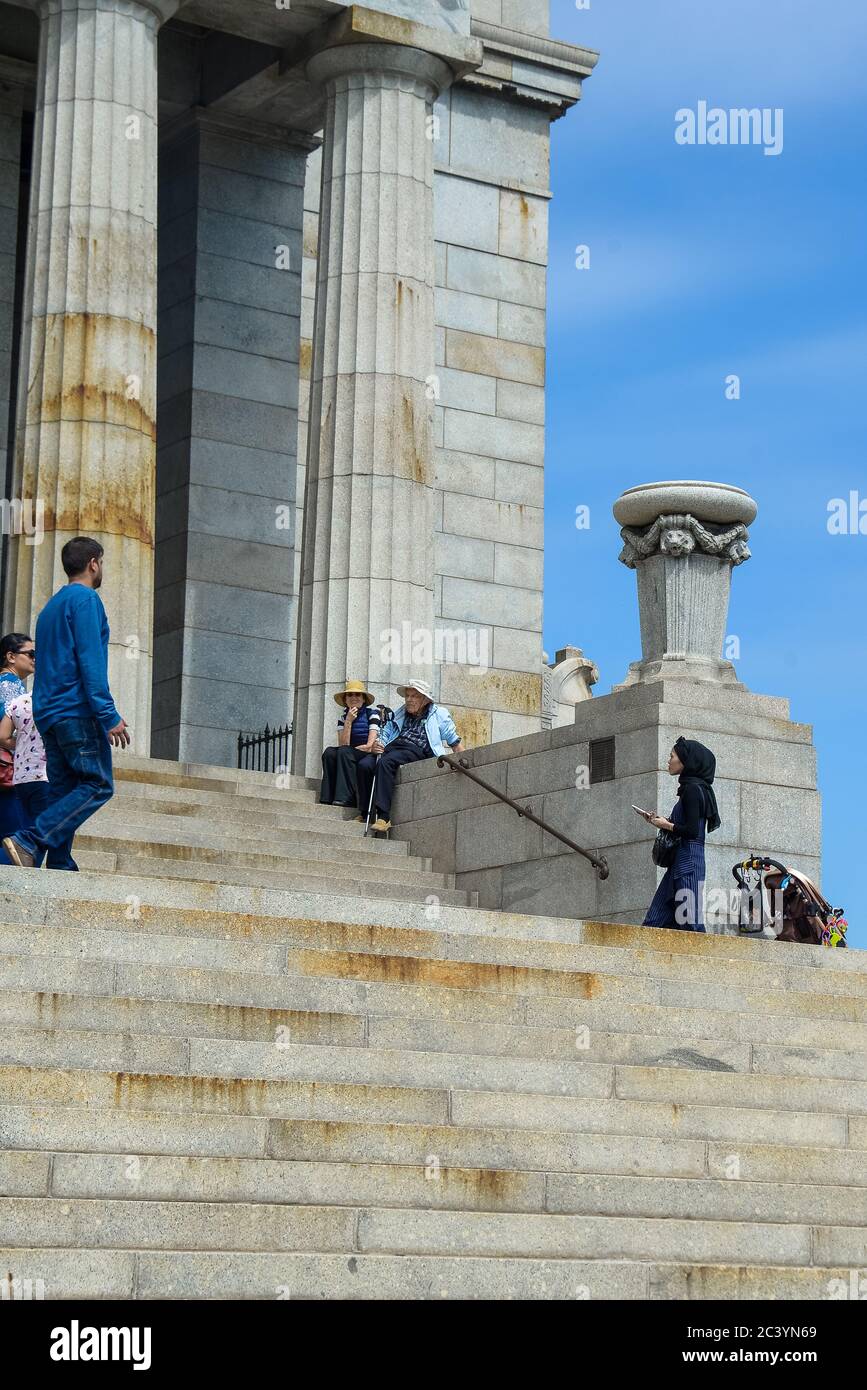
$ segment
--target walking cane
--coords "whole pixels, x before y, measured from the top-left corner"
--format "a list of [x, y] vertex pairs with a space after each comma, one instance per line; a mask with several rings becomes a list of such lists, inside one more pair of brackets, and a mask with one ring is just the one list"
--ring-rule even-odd
[[375, 791], [378, 768], [378, 759], [379, 755], [376, 755], [377, 761], [375, 768], [373, 777], [365, 827], [364, 838], [368, 837], [374, 802]]

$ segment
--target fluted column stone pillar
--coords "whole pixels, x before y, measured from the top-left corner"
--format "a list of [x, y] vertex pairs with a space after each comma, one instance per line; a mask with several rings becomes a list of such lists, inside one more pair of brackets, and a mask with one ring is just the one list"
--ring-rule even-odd
[[[433, 51], [396, 42], [356, 42], [323, 49], [307, 63], [307, 77], [325, 87], [326, 111], [296, 686], [294, 765], [296, 772], [314, 774], [335, 715], [331, 695], [348, 675], [365, 680], [381, 699], [396, 704], [396, 686], [411, 673], [432, 679], [429, 649], [434, 625], [433, 482], [434, 265], [432, 104], [456, 74], [452, 63]], [[473, 57], [473, 42], [448, 37], [449, 48]], [[406, 631], [406, 623], [417, 640], [408, 646], [389, 639]], [[406, 25], [410, 37], [432, 36], [433, 30]]]
[[95, 536], [105, 548], [105, 601], [111, 628], [110, 678], [118, 707], [132, 727], [135, 752], [149, 753], [153, 582], [156, 361], [157, 39], [159, 25], [173, 14], [179, 0], [28, 0], [41, 19], [39, 67], [15, 464], [17, 495], [42, 502], [46, 539], [38, 546], [16, 543], [10, 564], [6, 627], [32, 631], [40, 608], [64, 580], [59, 553], [66, 540], [79, 533]]

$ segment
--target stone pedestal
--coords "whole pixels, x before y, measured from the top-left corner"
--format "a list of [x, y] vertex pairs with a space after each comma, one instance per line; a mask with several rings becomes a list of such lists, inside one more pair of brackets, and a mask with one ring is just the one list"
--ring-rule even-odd
[[415, 645], [431, 647], [434, 627], [433, 474], [434, 281], [432, 104], [452, 80], [462, 52], [467, 66], [477, 57], [474, 44], [423, 26], [382, 18], [382, 41], [338, 42], [311, 57], [307, 77], [324, 86], [326, 95], [319, 246], [296, 677], [293, 771], [315, 775], [325, 736], [333, 730], [334, 708], [330, 697], [347, 676], [362, 679], [387, 703], [400, 703], [395, 688], [411, 674], [432, 679], [431, 660], [420, 659]]
[[32, 631], [41, 607], [64, 580], [59, 553], [67, 538], [92, 534], [105, 547], [105, 602], [111, 628], [110, 680], [118, 707], [132, 728], [134, 751], [149, 752], [152, 635], [156, 352], [157, 35], [160, 24], [174, 13], [178, 0], [29, 0], [41, 21], [39, 72], [15, 459], [15, 495], [43, 503], [45, 538], [41, 545], [12, 544], [5, 627]]
[[731, 683], [738, 681], [733, 666], [721, 656], [725, 636], [732, 568], [749, 559], [747, 526], [757, 515], [757, 504], [742, 490], [725, 484], [701, 482], [660, 482], [629, 489], [614, 505], [614, 517], [621, 523], [624, 546], [619, 560], [637, 572], [642, 649], [642, 660], [631, 665], [625, 684], [677, 678]]

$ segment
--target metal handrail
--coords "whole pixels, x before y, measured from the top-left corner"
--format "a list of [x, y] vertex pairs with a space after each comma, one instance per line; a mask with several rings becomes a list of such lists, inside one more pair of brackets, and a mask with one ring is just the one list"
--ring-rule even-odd
[[509, 806], [521, 817], [529, 820], [585, 858], [592, 864], [601, 881], [609, 877], [609, 869], [607, 860], [584, 849], [510, 798], [472, 771], [465, 759], [442, 755], [437, 758], [437, 764], [440, 768], [447, 766], [450, 771], [456, 771], [467, 777]]

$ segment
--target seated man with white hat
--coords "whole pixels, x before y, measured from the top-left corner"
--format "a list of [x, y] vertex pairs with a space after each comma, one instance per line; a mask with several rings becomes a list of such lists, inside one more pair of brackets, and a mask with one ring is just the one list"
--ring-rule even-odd
[[360, 758], [357, 768], [360, 818], [365, 820], [374, 776], [376, 777], [374, 831], [385, 832], [391, 828], [390, 816], [391, 804], [398, 769], [402, 764], [431, 757], [464, 751], [458, 732], [448, 710], [434, 702], [432, 689], [426, 681], [414, 679], [396, 689], [405, 702], [383, 729], [370, 755]]

